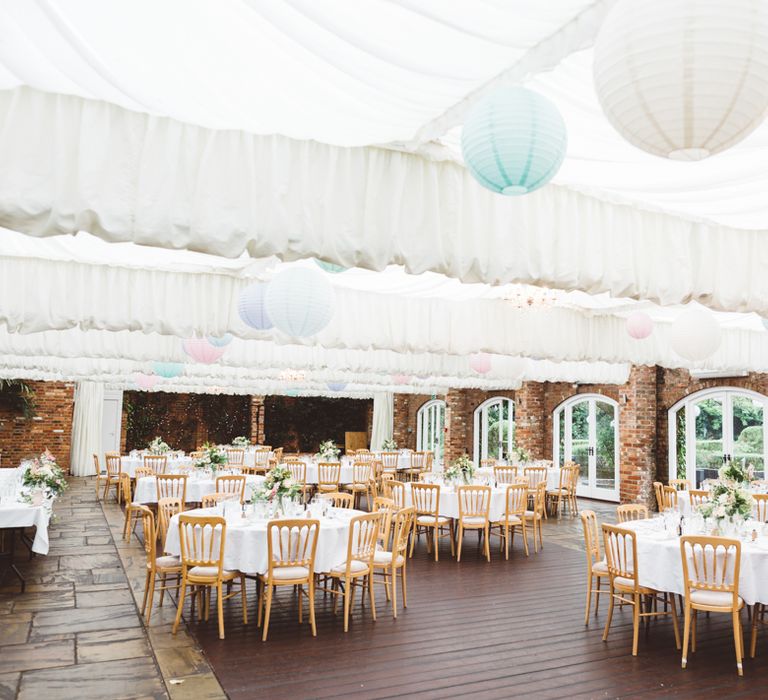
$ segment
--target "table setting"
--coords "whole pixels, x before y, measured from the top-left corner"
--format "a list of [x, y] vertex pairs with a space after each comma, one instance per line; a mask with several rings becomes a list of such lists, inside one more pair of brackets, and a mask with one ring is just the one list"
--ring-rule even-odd
[[[229, 470], [225, 468], [218, 470], [214, 473], [207, 469], [194, 469], [188, 475], [186, 486], [186, 503], [200, 503], [203, 496], [216, 492], [216, 477], [232, 474], [240, 475], [240, 470]], [[151, 504], [157, 502], [157, 481], [155, 476], [148, 476], [137, 479], [133, 500], [137, 504]], [[249, 496], [252, 490], [263, 485], [265, 481], [265, 477], [261, 475], [246, 475], [246, 484], [245, 495]]]

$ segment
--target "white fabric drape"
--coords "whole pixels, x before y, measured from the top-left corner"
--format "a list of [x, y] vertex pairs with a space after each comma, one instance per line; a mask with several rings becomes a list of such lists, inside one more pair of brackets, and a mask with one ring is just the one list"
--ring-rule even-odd
[[393, 430], [393, 394], [390, 392], [378, 392], [374, 394], [371, 445], [371, 450], [375, 451], [383, 449], [383, 442], [392, 438]]
[[71, 445], [71, 473], [76, 476], [90, 476], [96, 474], [92, 454], [101, 454], [103, 406], [104, 396], [104, 383], [89, 381], [79, 381], [76, 386], [74, 400], [74, 408]]
[[343, 265], [381, 270], [389, 263], [403, 264], [409, 272], [436, 271], [470, 282], [532, 282], [562, 289], [578, 289], [673, 304], [695, 299], [711, 308], [768, 313], [768, 235], [762, 230], [742, 230], [603, 201], [555, 184], [522, 198], [499, 197], [480, 187], [460, 164], [377, 148], [342, 148], [277, 136], [260, 136], [234, 131], [213, 131], [77, 97], [54, 95], [21, 88], [0, 93], [0, 225], [39, 236], [87, 230], [109, 241], [128, 241], [168, 248], [184, 248], [233, 257], [247, 249], [255, 257], [277, 255], [286, 260], [314, 256]]

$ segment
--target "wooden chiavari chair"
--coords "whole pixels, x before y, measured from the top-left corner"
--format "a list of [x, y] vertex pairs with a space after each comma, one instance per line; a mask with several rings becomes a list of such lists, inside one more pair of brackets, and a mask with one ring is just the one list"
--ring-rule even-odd
[[668, 485], [673, 488], [677, 491], [685, 490], [689, 490], [693, 488], [691, 481], [687, 479], [669, 479]]
[[527, 507], [527, 484], [509, 484], [506, 489], [505, 513], [500, 520], [491, 524], [491, 529], [499, 527], [500, 546], [505, 552], [505, 559], [509, 559], [509, 547], [513, 545], [515, 529], [519, 527], [522, 532], [525, 554], [529, 555], [525, 515]]
[[165, 474], [167, 469], [167, 455], [145, 455], [143, 458], [143, 466], [152, 470], [153, 474]]
[[484, 551], [487, 561], [490, 562], [490, 554], [489, 535], [490, 528], [489, 517], [491, 494], [491, 488], [487, 486], [480, 486], [470, 485], [458, 487], [457, 492], [459, 516], [458, 521], [457, 562], [460, 561], [464, 531], [469, 529], [482, 531], [484, 539]]
[[353, 482], [349, 484], [345, 484], [344, 488], [350, 491], [353, 497], [354, 507], [357, 507], [361, 494], [365, 494], [366, 498], [366, 508], [370, 509], [371, 498], [370, 493], [370, 485], [372, 478], [372, 471], [371, 460], [362, 462], [356, 461], [353, 465]]
[[494, 458], [484, 458], [480, 460], [481, 468], [491, 468], [495, 470], [496, 467], [502, 465], [497, 465], [497, 460]]
[[[244, 574], [236, 571], [228, 571], [223, 568], [223, 563], [226, 535], [226, 520], [221, 517], [199, 517], [191, 516], [181, 513], [179, 520], [182, 577], [176, 617], [172, 629], [172, 634], [176, 634], [181, 617], [187, 588], [189, 586], [205, 589], [205, 618], [207, 622], [210, 603], [210, 590], [216, 587], [217, 597], [217, 610], [219, 639], [225, 639], [223, 611], [223, 601], [241, 594], [243, 623], [247, 625], [246, 583]], [[238, 581], [239, 585], [237, 589], [225, 594], [222, 588], [224, 583], [230, 584]]]
[[753, 509], [753, 517], [757, 520], [762, 523], [768, 522], [768, 494], [761, 494], [753, 493], [752, 497], [755, 502], [755, 505]]
[[569, 509], [573, 515], [578, 515], [579, 513], [577, 493], [580, 476], [580, 466], [573, 462], [568, 462], [563, 468], [567, 469], [569, 478], [567, 502]]
[[695, 508], [710, 500], [710, 495], [708, 491], [703, 490], [689, 489], [689, 495], [691, 508]]
[[515, 483], [515, 480], [518, 476], [518, 468], [513, 466], [493, 466], [494, 475], [494, 479], [498, 485], [506, 485]]
[[426, 461], [425, 468], [427, 472], [432, 472], [434, 468], [434, 452], [430, 450], [425, 452], [425, 457]]
[[[529, 501], [533, 501], [539, 483], [544, 483], [546, 488], [548, 473], [547, 467], [540, 466], [542, 467], [525, 467], [523, 471], [529, 482]], [[546, 506], [543, 513], [543, 517], [547, 518]], [[545, 506], [546, 504], [546, 497], [545, 499]]]
[[334, 508], [351, 509], [353, 506], [353, 498], [352, 494], [340, 492], [324, 492], [320, 494], [320, 498], [328, 500]]
[[[531, 522], [534, 544], [534, 552], [538, 553], [539, 546], [543, 550], [542, 521], [545, 516], [545, 508], [546, 480], [538, 483], [533, 496], [533, 505], [532, 510], [526, 510], [525, 514], [526, 528]], [[538, 535], [538, 545], [537, 542], [537, 533]], [[529, 498], [530, 496], [530, 488], [529, 490]]]
[[[680, 650], [680, 639], [674, 594], [655, 590], [639, 585], [636, 535], [634, 531], [617, 526], [602, 524], [607, 565], [610, 582], [610, 601], [607, 619], [603, 635], [603, 641], [607, 641], [616, 599], [632, 606], [633, 616], [633, 638], [632, 655], [637, 657], [640, 618], [672, 615], [676, 644], [676, 648]], [[643, 612], [643, 596], [664, 602], [664, 611], [648, 604]], [[667, 611], [667, 601], [671, 607]]]
[[373, 503], [372, 512], [377, 512], [382, 513], [382, 520], [380, 524], [378, 536], [379, 541], [383, 550], [388, 550], [391, 531], [392, 516], [399, 510], [392, 499], [378, 496], [374, 498]]
[[676, 510], [678, 506], [678, 490], [671, 486], [663, 486], [663, 492], [664, 500], [666, 509]]
[[156, 475], [152, 467], [144, 466], [136, 467], [134, 476], [136, 480], [147, 477], [152, 477]]
[[318, 477], [317, 490], [320, 492], [335, 492], [339, 490], [341, 468], [341, 464], [337, 462], [320, 462], [318, 465]]
[[278, 448], [273, 451], [274, 457], [278, 464], [281, 464], [283, 460], [283, 454], [284, 448], [282, 447]]
[[657, 506], [658, 513], [662, 513], [666, 509], [664, 491], [664, 487], [663, 483], [657, 481], [653, 483], [654, 492]]
[[[430, 553], [433, 545], [435, 561], [438, 561], [439, 537], [449, 536], [452, 557], [454, 553], [454, 525], [452, 519], [439, 514], [440, 491], [440, 485], [414, 482], [411, 485], [411, 497], [416, 513], [414, 536], [411, 541], [410, 555], [412, 558], [415, 545], [422, 532], [426, 535], [427, 549]], [[447, 527], [449, 532], [443, 533]]]
[[382, 574], [387, 600], [392, 600], [393, 612], [393, 617], [397, 619], [397, 579], [398, 571], [401, 579], [403, 596], [403, 607], [407, 608], [407, 578], [406, 574], [408, 543], [408, 538], [413, 529], [415, 518], [415, 509], [410, 507], [398, 510], [392, 515], [393, 533], [391, 550], [377, 550], [374, 554], [373, 565], [374, 574]]
[[227, 459], [227, 465], [230, 466], [240, 467], [244, 466], [245, 449], [240, 448], [226, 448], [225, 451]]
[[403, 482], [392, 480], [383, 481], [382, 494], [383, 496], [392, 499], [397, 507], [401, 508], [405, 507], [405, 485]]
[[267, 447], [258, 447], [254, 452], [254, 465], [253, 469], [255, 474], [265, 474], [269, 468], [269, 464], [271, 448]]
[[95, 470], [95, 481], [96, 497], [98, 501], [100, 494], [100, 484], [108, 479], [108, 474], [106, 470], [102, 471], [100, 465], [98, 455], [95, 453], [93, 453], [93, 459]]
[[[145, 553], [146, 553], [146, 574], [141, 614], [146, 616], [146, 625], [150, 624], [156, 586], [160, 593], [159, 605], [162, 606], [165, 590], [178, 589], [181, 575], [181, 562], [178, 557], [167, 555], [157, 556], [156, 547], [156, 535], [152, 511], [145, 506], [136, 506], [142, 521]], [[170, 586], [166, 583], [168, 575], [176, 577], [177, 584]]]
[[113, 485], [116, 491], [116, 499], [118, 503], [122, 503], [122, 498], [121, 475], [122, 471], [121, 456], [116, 453], [105, 453], [105, 459], [107, 476], [104, 489], [103, 500], [106, 500]]
[[226, 475], [222, 476], [218, 476], [215, 481], [216, 493], [227, 493], [238, 497], [241, 505], [245, 500], [246, 477], [243, 475]]
[[426, 462], [426, 453], [422, 451], [412, 451], [409, 456], [410, 461], [409, 463], [409, 467], [405, 470], [406, 478], [411, 481], [418, 478], [419, 473], [425, 470]]
[[545, 491], [545, 497], [550, 509], [554, 506], [553, 514], [559, 516], [560, 514], [560, 506], [568, 501], [570, 494], [570, 488], [571, 478], [569, 469], [566, 465], [560, 469], [559, 478], [559, 484], [558, 488]]
[[233, 496], [231, 493], [223, 493], [215, 492], [213, 493], [203, 495], [201, 499], [201, 508], [210, 508], [214, 507], [223, 501], [231, 500]]
[[186, 503], [186, 497], [187, 475], [175, 474], [165, 474], [156, 476], [157, 499], [158, 503], [162, 498], [175, 497], [180, 499], [182, 504], [183, 509]]
[[647, 506], [643, 504], [623, 504], [616, 507], [617, 515], [617, 519], [618, 523], [622, 523], [636, 520], [647, 519], [650, 517], [649, 511]]
[[[686, 668], [689, 637], [693, 633], [692, 649], [695, 653], [696, 617], [698, 611], [728, 613], [732, 618], [738, 676], [743, 676], [742, 660], [744, 655], [743, 633], [740, 620], [740, 611], [744, 606], [744, 601], [739, 595], [739, 583], [741, 544], [739, 540], [719, 537], [693, 536], [682, 536], [680, 544], [685, 592], [684, 628], [682, 658], [682, 668]], [[757, 618], [757, 610], [753, 616]]]
[[371, 513], [354, 517], [350, 521], [347, 555], [344, 563], [334, 567], [327, 575], [332, 581], [332, 587], [330, 591], [334, 596], [333, 610], [335, 615], [339, 596], [344, 598], [344, 632], [348, 631], [350, 606], [355, 597], [355, 587], [361, 583], [364, 591], [367, 584], [372, 618], [376, 621], [375, 599], [373, 583], [373, 565], [381, 513]]
[[308, 486], [306, 482], [306, 463], [295, 459], [285, 460], [285, 465], [291, 474], [291, 477], [294, 482], [300, 485], [302, 497], [302, 503], [306, 501], [306, 496], [311, 487]]
[[[258, 601], [258, 626], [263, 622], [262, 641], [267, 639], [272, 601], [274, 593], [279, 586], [298, 586], [299, 625], [303, 623], [303, 595], [307, 595], [309, 604], [309, 619], [313, 637], [316, 636], [315, 610], [314, 605], [315, 589], [314, 565], [320, 522], [317, 520], [295, 519], [269, 521], [267, 528], [268, 558], [268, 572], [259, 576], [260, 586]], [[306, 584], [308, 591], [303, 591]]]
[[184, 502], [178, 497], [165, 497], [158, 500], [157, 507], [157, 533], [164, 546], [172, 517], [184, 511]]
[[120, 489], [122, 493], [125, 510], [125, 516], [123, 532], [123, 540], [130, 540], [131, 533], [135, 531], [136, 524], [140, 521], [141, 516], [138, 504], [133, 504], [132, 497], [130, 476], [126, 473], [121, 471], [120, 478]]
[[380, 452], [380, 459], [383, 469], [383, 474], [391, 473], [394, 477], [398, 469], [399, 463], [399, 452]]
[[363, 462], [367, 463], [372, 461], [374, 459], [374, 455], [367, 449], [360, 449], [353, 455], [354, 459], [354, 462]]
[[[597, 616], [600, 598], [600, 594], [610, 594], [610, 586], [604, 590], [601, 589], [602, 579], [609, 577], [606, 561], [600, 557], [600, 537], [597, 519], [595, 512], [591, 510], [584, 510], [580, 515], [582, 522], [586, 549], [587, 563], [587, 592], [585, 616], [585, 626], [589, 624], [589, 617], [592, 595], [595, 595], [595, 615]], [[596, 580], [596, 586], [592, 584]]]

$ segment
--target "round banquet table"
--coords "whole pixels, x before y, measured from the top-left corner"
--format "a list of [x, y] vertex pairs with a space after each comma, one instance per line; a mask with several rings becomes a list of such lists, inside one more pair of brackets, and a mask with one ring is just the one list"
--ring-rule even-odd
[[[659, 590], [684, 595], [684, 589], [680, 542], [680, 538], [674, 533], [669, 533], [663, 529], [663, 518], [625, 522], [622, 527], [634, 530], [636, 534], [639, 580], [639, 584]], [[757, 602], [768, 603], [768, 537], [760, 536], [755, 542], [741, 543], [741, 565], [739, 587], [739, 594], [749, 606]], [[762, 524], [754, 522], [755, 528], [759, 532], [763, 531]]]
[[[144, 466], [144, 462], [143, 457], [122, 456], [121, 459], [121, 470], [129, 475], [132, 479], [135, 478], [135, 472], [138, 467]], [[193, 461], [189, 456], [168, 458], [166, 465], [166, 473], [173, 473], [177, 471], [179, 467], [192, 465]]]
[[[195, 478], [194, 474], [188, 477], [186, 487], [186, 503], [200, 503], [203, 496], [214, 493], [216, 489], [215, 478]], [[157, 502], [157, 489], [155, 477], [142, 477], [137, 480], [133, 502], [139, 504], [149, 504]], [[254, 486], [260, 486], [266, 478], [260, 475], [246, 475], [246, 498], [250, 497], [250, 489]]]
[[[440, 499], [438, 511], [441, 516], [451, 518], [459, 518], [458, 498], [458, 494], [454, 487], [440, 484]], [[505, 512], [506, 486], [492, 488], [490, 501], [489, 518], [492, 522], [500, 520], [504, 516]], [[405, 483], [405, 506], [413, 506], [411, 494], [411, 483]]]
[[[250, 574], [264, 574], [268, 572], [267, 520], [257, 520], [252, 522], [244, 518], [238, 518], [227, 522], [224, 562], [224, 569], [235, 570]], [[325, 573], [345, 562], [347, 553], [350, 518], [365, 513], [350, 509], [329, 509], [329, 517], [317, 518], [320, 522], [314, 569], [316, 573]], [[180, 555], [178, 514], [171, 519], [165, 544], [165, 552], [174, 555]], [[214, 516], [218, 514], [217, 508], [187, 511], [184, 515]]]

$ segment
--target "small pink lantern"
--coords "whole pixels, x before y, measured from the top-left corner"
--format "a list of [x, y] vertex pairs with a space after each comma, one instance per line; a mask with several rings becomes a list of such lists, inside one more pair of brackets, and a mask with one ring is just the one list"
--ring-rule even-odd
[[486, 374], [491, 370], [492, 360], [490, 354], [481, 352], [473, 354], [470, 357], [469, 364], [471, 369], [480, 374]]
[[211, 344], [207, 338], [188, 338], [183, 341], [182, 346], [185, 353], [193, 359], [198, 362], [206, 364], [211, 364], [219, 360], [227, 350], [226, 346], [222, 347], [218, 347]]
[[626, 321], [626, 329], [630, 337], [640, 340], [648, 337], [653, 332], [653, 321], [645, 312], [635, 312], [628, 317]]
[[134, 376], [134, 380], [137, 386], [142, 390], [151, 391], [157, 383], [160, 378], [156, 375], [152, 375], [141, 373], [136, 373]]
[[395, 384], [400, 385], [404, 385], [410, 383], [411, 379], [409, 375], [400, 374], [392, 375], [392, 379]]

